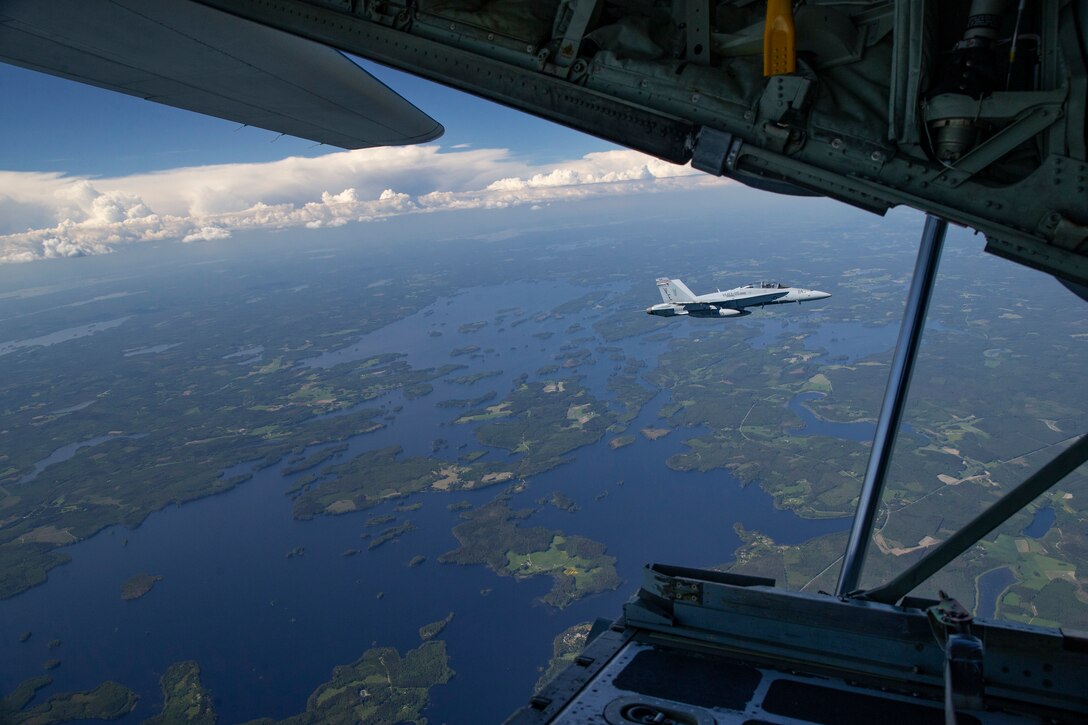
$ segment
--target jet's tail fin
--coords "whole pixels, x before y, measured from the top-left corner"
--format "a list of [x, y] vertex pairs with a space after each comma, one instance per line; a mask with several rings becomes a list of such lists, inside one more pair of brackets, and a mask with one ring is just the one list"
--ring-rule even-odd
[[662, 298], [665, 303], [671, 303], [676, 304], [694, 302], [696, 297], [691, 291], [681, 280], [677, 279], [659, 278], [656, 282]]

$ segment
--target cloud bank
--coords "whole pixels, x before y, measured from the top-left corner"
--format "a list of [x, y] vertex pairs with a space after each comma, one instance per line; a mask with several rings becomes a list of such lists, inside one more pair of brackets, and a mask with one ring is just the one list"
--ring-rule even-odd
[[227, 239], [237, 230], [336, 227], [348, 224], [437, 211], [532, 206], [603, 196], [627, 195], [722, 182], [685, 167], [676, 166], [630, 150], [591, 153], [579, 159], [538, 167], [519, 162], [502, 149], [461, 149], [444, 152], [438, 145], [341, 151], [314, 158], [289, 158], [274, 162], [202, 166], [113, 178], [72, 177], [61, 173], [0, 171], [0, 263], [108, 253], [120, 246], [139, 242], [176, 240], [185, 243]]

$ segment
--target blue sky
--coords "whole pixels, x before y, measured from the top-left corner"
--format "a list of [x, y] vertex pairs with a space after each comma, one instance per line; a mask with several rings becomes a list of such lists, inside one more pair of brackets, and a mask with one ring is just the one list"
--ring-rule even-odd
[[722, 182], [502, 106], [373, 64], [364, 64], [374, 75], [445, 125], [445, 136], [428, 145], [346, 151], [168, 107], [11, 66], [0, 65], [0, 95], [17, 101], [0, 105], [0, 263], [110, 253], [137, 242], [222, 240], [241, 230], [333, 227], [437, 211], [523, 207], [532, 209], [600, 196], [623, 197]]
[[[192, 113], [5, 64], [0, 64], [0, 94], [9, 101], [0, 107], [0, 168], [16, 171], [56, 171], [85, 176], [116, 176], [182, 166], [270, 161], [291, 156], [320, 156], [332, 150], [307, 141]], [[443, 124], [447, 132], [435, 143], [445, 148], [465, 144], [510, 149], [515, 155], [540, 163], [579, 157], [589, 152], [617, 148], [607, 142], [443, 86], [372, 63], [358, 61], [374, 75]]]

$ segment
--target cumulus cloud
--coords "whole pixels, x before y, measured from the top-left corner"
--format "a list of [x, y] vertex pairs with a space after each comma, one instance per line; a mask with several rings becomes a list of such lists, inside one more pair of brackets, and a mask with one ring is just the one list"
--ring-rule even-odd
[[0, 262], [20, 262], [59, 257], [109, 253], [121, 245], [150, 241], [177, 240], [185, 243], [229, 239], [234, 231], [252, 229], [327, 228], [406, 215], [465, 209], [493, 209], [524, 205], [534, 209], [550, 203], [604, 196], [645, 193], [678, 187], [722, 183], [710, 177], [628, 150], [607, 151], [541, 167], [528, 165], [500, 149], [466, 149], [445, 152], [436, 145], [337, 152], [314, 158], [289, 158], [269, 163], [217, 165], [186, 168], [112, 178], [83, 178], [54, 173], [0, 171]]
[[219, 227], [211, 226], [205, 226], [184, 236], [181, 240], [184, 244], [199, 241], [209, 241], [225, 239], [229, 239], [231, 235], [230, 231]]
[[580, 160], [568, 163], [544, 173], [537, 173], [527, 178], [516, 177], [499, 179], [488, 186], [489, 191], [520, 191], [526, 189], [560, 187], [659, 179], [686, 175], [691, 170], [630, 151], [608, 151], [588, 154]]

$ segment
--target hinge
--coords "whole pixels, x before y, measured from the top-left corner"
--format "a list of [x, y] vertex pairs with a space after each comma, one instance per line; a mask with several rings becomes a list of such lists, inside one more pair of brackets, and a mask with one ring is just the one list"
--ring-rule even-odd
[[983, 708], [984, 690], [984, 648], [980, 639], [971, 634], [972, 615], [957, 601], [940, 591], [940, 602], [926, 610], [935, 637], [946, 653], [945, 670], [945, 696], [946, 722], [955, 723], [955, 709], [979, 710]]

